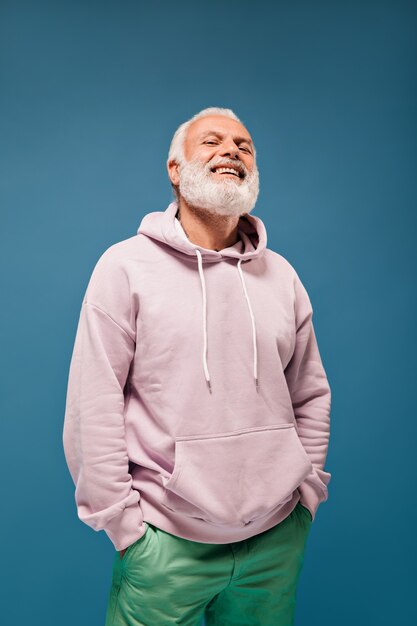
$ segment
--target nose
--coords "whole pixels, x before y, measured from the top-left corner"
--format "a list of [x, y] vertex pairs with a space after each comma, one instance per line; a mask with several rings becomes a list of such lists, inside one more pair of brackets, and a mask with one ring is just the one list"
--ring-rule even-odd
[[234, 140], [230, 138], [231, 139], [225, 139], [221, 146], [221, 154], [225, 156], [229, 156], [235, 158], [239, 158], [239, 149]]

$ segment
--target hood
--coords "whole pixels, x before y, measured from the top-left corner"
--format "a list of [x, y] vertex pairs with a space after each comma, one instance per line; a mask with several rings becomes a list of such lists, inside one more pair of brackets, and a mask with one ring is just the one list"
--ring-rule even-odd
[[165, 211], [158, 211], [150, 213], [144, 216], [137, 231], [138, 234], [142, 234], [159, 241], [182, 253], [190, 256], [197, 262], [196, 248], [200, 251], [202, 257], [206, 262], [220, 261], [224, 258], [235, 258], [244, 261], [262, 256], [266, 247], [267, 239], [266, 229], [261, 219], [255, 216], [247, 214], [241, 216], [238, 223], [238, 233], [240, 240], [235, 244], [218, 252], [214, 250], [204, 248], [190, 242], [185, 234], [179, 221], [176, 217], [178, 206], [177, 202], [173, 200]]
[[234, 245], [218, 251], [204, 248], [193, 243], [189, 240], [176, 216], [178, 209], [178, 203], [173, 200], [165, 211], [158, 211], [149, 213], [144, 216], [137, 231], [137, 233], [162, 242], [178, 253], [188, 255], [198, 268], [201, 286], [202, 308], [202, 331], [204, 338], [204, 346], [202, 358], [204, 374], [211, 393], [210, 375], [207, 364], [208, 339], [207, 334], [207, 302], [203, 266], [203, 262], [219, 262], [225, 259], [236, 259], [236, 267], [240, 277], [245, 298], [252, 322], [253, 364], [253, 375], [256, 386], [258, 389], [256, 325], [250, 300], [250, 296], [247, 290], [243, 272], [241, 267], [242, 263], [253, 261], [263, 255], [266, 249], [267, 237], [265, 226], [261, 219], [251, 214], [245, 214], [239, 217], [238, 230], [239, 239]]

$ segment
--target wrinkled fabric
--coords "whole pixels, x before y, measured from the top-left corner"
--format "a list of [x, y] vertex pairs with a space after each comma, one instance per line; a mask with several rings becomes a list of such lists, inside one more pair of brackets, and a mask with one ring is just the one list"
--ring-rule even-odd
[[96, 531], [105, 530], [117, 551], [128, 547], [144, 535], [147, 522], [173, 535], [194, 541], [217, 544], [240, 541], [266, 531], [285, 519], [300, 500], [314, 518], [319, 504], [327, 499], [331, 474], [324, 469], [330, 433], [330, 388], [319, 352], [312, 320], [312, 303], [296, 271], [283, 256], [267, 248], [266, 228], [260, 218], [248, 213], [239, 218], [237, 243], [218, 252], [190, 243], [176, 217], [178, 206], [174, 201], [164, 210], [145, 214], [135, 235], [111, 246], [97, 260], [83, 298], [69, 371], [63, 438], [65, 457], [74, 483], [78, 517]]
[[114, 558], [112, 578], [106, 613], [105, 626], [160, 626], [164, 625], [201, 626], [204, 618], [204, 626], [290, 626], [294, 623], [297, 587], [304, 560], [305, 548], [311, 526], [311, 516], [307, 509], [298, 504], [287, 518], [271, 529], [242, 541], [218, 545], [193, 542], [165, 532], [151, 525], [143, 536], [127, 550], [122, 558], [117, 553]]

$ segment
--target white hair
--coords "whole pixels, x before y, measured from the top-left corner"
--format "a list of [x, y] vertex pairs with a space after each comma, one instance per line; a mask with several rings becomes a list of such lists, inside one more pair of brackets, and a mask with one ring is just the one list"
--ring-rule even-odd
[[[189, 126], [196, 120], [200, 118], [212, 115], [220, 115], [228, 117], [242, 124], [242, 122], [232, 110], [228, 108], [214, 107], [209, 107], [202, 110], [180, 125], [175, 132], [170, 145], [168, 157], [168, 162], [174, 159], [177, 163], [181, 163], [185, 160], [184, 153], [184, 143]], [[176, 197], [178, 200], [178, 192], [176, 186], [172, 185]], [[254, 158], [256, 162], [256, 151], [255, 146], [253, 146]]]

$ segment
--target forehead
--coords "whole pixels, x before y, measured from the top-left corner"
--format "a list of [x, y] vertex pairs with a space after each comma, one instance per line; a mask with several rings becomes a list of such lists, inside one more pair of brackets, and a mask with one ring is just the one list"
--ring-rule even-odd
[[214, 115], [210, 116], [206, 116], [193, 121], [189, 126], [186, 138], [186, 142], [190, 144], [194, 143], [207, 134], [211, 133], [211, 132], [223, 135], [227, 135], [231, 134], [234, 138], [242, 139], [251, 142], [251, 136], [245, 127], [239, 122], [229, 117], [218, 115]]

